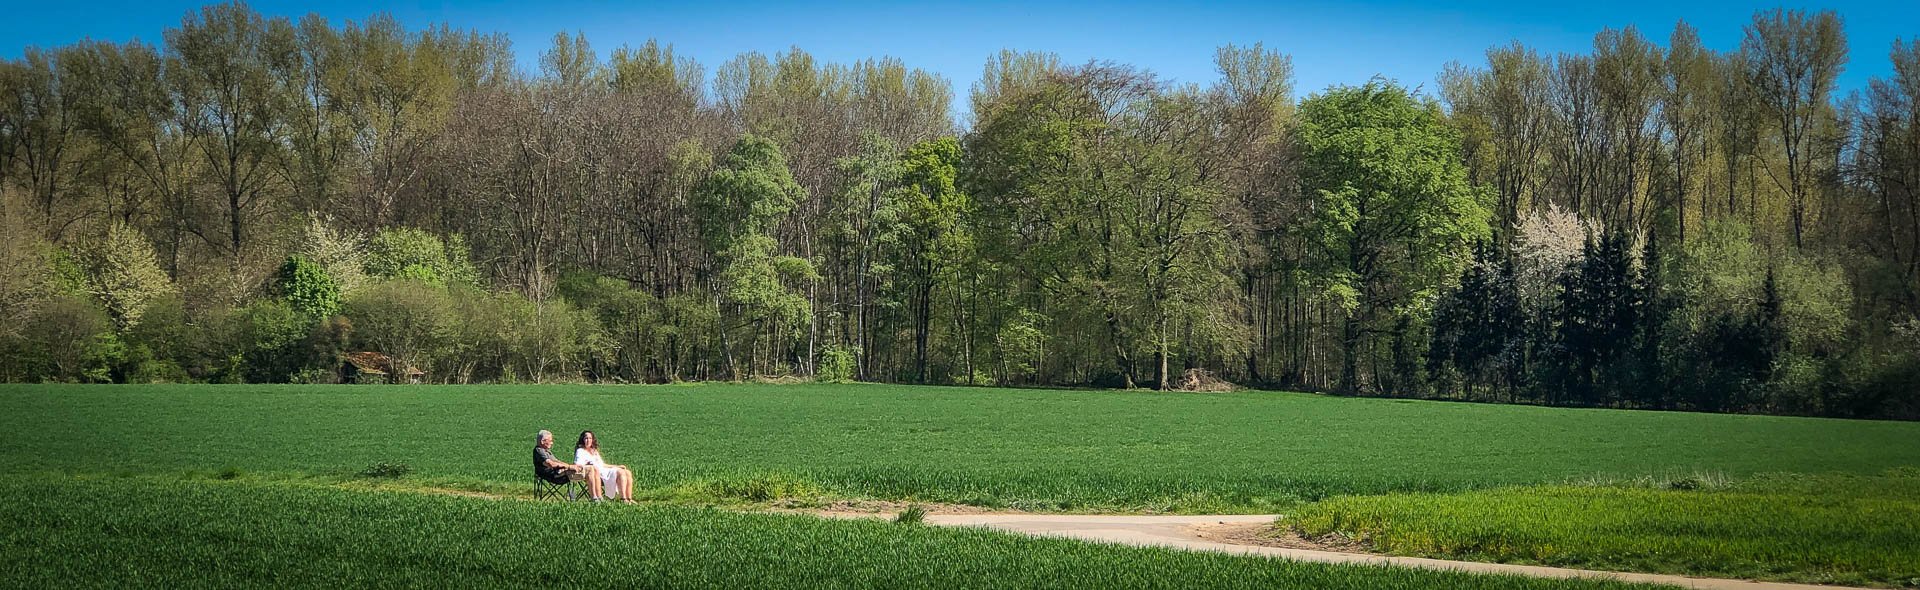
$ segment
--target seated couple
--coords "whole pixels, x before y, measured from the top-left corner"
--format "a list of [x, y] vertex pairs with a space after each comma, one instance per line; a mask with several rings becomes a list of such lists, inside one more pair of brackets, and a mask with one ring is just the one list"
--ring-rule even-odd
[[549, 431], [541, 430], [537, 434], [537, 442], [534, 451], [534, 465], [536, 474], [543, 480], [559, 485], [574, 481], [585, 480], [593, 501], [602, 501], [609, 489], [628, 503], [633, 503], [633, 475], [625, 466], [606, 464], [601, 457], [596, 437], [591, 431], [583, 431], [577, 443], [574, 463], [565, 463], [556, 459], [550, 450], [553, 443], [553, 436]]

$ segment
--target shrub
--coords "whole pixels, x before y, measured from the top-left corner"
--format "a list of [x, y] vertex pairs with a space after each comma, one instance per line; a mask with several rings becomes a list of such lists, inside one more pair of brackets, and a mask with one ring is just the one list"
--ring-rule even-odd
[[140, 232], [123, 224], [113, 223], [98, 237], [84, 242], [76, 249], [74, 259], [83, 274], [85, 291], [103, 305], [118, 329], [123, 331], [137, 325], [151, 301], [173, 290], [173, 284], [159, 266], [151, 245]]
[[516, 295], [500, 295], [505, 300], [518, 320], [508, 325], [509, 362], [518, 365], [525, 377], [541, 382], [556, 378], [577, 377], [586, 360], [608, 349], [597, 322], [589, 313], [576, 310], [564, 300], [556, 299], [540, 302], [529, 301]]
[[251, 303], [237, 312], [241, 318], [241, 340], [244, 344], [241, 353], [244, 364], [241, 372], [247, 382], [262, 383], [274, 383], [287, 382], [292, 375], [308, 368], [308, 356], [302, 344], [311, 332], [311, 323], [308, 317], [296, 312], [287, 302], [278, 300], [264, 300]]
[[190, 374], [174, 361], [165, 359], [153, 359], [149, 358], [131, 366], [125, 378], [126, 383], [147, 384], [178, 383], [190, 383], [195, 380]]
[[350, 349], [352, 343], [353, 327], [351, 321], [344, 317], [333, 316], [315, 325], [305, 341], [305, 351], [307, 355], [306, 366], [317, 373], [306, 377], [313, 380], [302, 382], [315, 383], [332, 383], [337, 381], [339, 376], [338, 371]]
[[364, 271], [373, 277], [411, 279], [438, 286], [476, 284], [478, 275], [469, 258], [468, 249], [457, 235], [443, 242], [439, 237], [422, 230], [404, 228], [380, 232], [369, 244]]
[[367, 258], [363, 248], [364, 240], [350, 232], [335, 230], [318, 216], [310, 219], [300, 239], [300, 256], [322, 267], [338, 286], [341, 292], [351, 291], [358, 288], [364, 281]]
[[110, 381], [110, 368], [119, 364], [122, 346], [113, 331], [113, 324], [106, 312], [89, 300], [78, 296], [66, 295], [52, 298], [32, 317], [23, 333], [25, 345], [21, 351], [21, 360], [27, 367], [27, 379], [37, 381]]
[[559, 295], [595, 317], [605, 339], [606, 348], [589, 352], [604, 352], [586, 358], [592, 379], [636, 382], [651, 379], [665, 379], [670, 336], [679, 331], [664, 318], [664, 304], [652, 294], [631, 288], [627, 281], [583, 271], [573, 271], [563, 274], [556, 291]]
[[831, 345], [824, 348], [821, 354], [815, 378], [817, 382], [834, 383], [845, 383], [853, 381], [855, 377], [856, 350], [851, 348]]
[[288, 383], [299, 384], [332, 384], [338, 382], [338, 370], [318, 368], [307, 368], [295, 372], [288, 377]]
[[354, 338], [363, 348], [388, 355], [395, 367], [416, 367], [431, 374], [432, 366], [437, 359], [450, 357], [455, 345], [457, 311], [447, 290], [424, 282], [400, 279], [372, 283], [355, 292], [343, 309], [343, 313], [352, 323]]
[[409, 474], [414, 470], [406, 463], [391, 463], [381, 462], [367, 467], [359, 473], [359, 477], [366, 478], [398, 478]]

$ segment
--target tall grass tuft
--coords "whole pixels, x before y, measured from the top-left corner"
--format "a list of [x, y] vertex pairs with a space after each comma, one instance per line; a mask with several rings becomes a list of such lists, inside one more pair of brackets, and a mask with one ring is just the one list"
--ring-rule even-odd
[[896, 515], [893, 521], [898, 524], [911, 525], [920, 525], [924, 523], [927, 512], [925, 508], [917, 503], [909, 506]]
[[412, 468], [407, 463], [391, 463], [381, 462], [367, 467], [359, 473], [359, 477], [373, 479], [389, 479], [402, 477], [412, 472]]

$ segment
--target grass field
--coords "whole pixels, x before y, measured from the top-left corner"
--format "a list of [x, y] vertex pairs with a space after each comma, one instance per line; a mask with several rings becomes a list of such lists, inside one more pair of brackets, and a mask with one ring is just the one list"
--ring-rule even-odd
[[1627, 587], [1614, 583], [1469, 575], [1395, 568], [1327, 565], [1025, 537], [973, 530], [671, 507], [640, 507], [501, 501], [394, 492], [357, 492], [303, 485], [191, 481], [81, 480], [58, 478], [0, 482], [0, 588], [241, 587], [305, 588], [378, 587], [592, 588], [597, 587], [757, 588], [1079, 587], [1112, 588], [1449, 589], [1598, 589]]
[[[596, 430], [609, 460], [633, 467], [644, 498], [685, 505], [867, 499], [957, 503], [1040, 511], [1284, 512], [1307, 535], [1341, 533], [1393, 553], [1662, 572], [1900, 585], [1920, 564], [1919, 424], [1356, 399], [1280, 393], [1189, 394], [846, 385], [530, 386], [429, 387], [0, 385], [1, 519], [5, 562], [36, 564], [0, 572], [0, 587], [45, 585], [103, 561], [157, 585], [441, 585], [441, 580], [527, 586], [586, 583], [612, 571], [658, 586], [804, 586], [825, 574], [842, 586], [916, 586], [957, 579], [1007, 586], [1075, 586], [1480, 587], [1587, 587], [1581, 584], [1473, 578], [1400, 570], [1314, 566], [899, 526], [659, 506], [640, 509], [455, 498], [391, 490], [455, 489], [524, 495], [534, 431], [553, 429], [563, 458], [580, 428]], [[1678, 491], [1617, 483], [1697, 477], [1709, 489]], [[407, 464], [413, 473], [397, 479], [362, 479], [355, 474], [377, 463]], [[526, 553], [557, 565], [550, 573], [518, 571]]]
[[1604, 569], [1859, 585], [1920, 586], [1920, 470], [1905, 467], [1882, 475], [1765, 476], [1727, 484], [1686, 480], [1701, 489], [1652, 489], [1625, 487], [1527, 486], [1458, 493], [1349, 496], [1296, 507], [1283, 523], [1309, 538], [1335, 535], [1364, 542], [1373, 549], [1393, 554]]
[[337, 387], [315, 386], [0, 386], [1, 472], [171, 473], [236, 468], [249, 473], [350, 474], [378, 462], [409, 464], [418, 479], [452, 487], [519, 490], [528, 479], [533, 431], [550, 428], [564, 457], [582, 427], [597, 431], [610, 461], [630, 465], [652, 498], [819, 496], [966, 503], [1007, 509], [1271, 513], [1299, 501], [1353, 494], [1462, 491], [1518, 484], [1559, 484], [1573, 479], [1712, 474], [1735, 478], [1763, 472], [1844, 472], [1868, 474], [1920, 463], [1920, 424], [1774, 417], [1589, 410], [1344, 398], [1278, 393], [1191, 394], [848, 385]]

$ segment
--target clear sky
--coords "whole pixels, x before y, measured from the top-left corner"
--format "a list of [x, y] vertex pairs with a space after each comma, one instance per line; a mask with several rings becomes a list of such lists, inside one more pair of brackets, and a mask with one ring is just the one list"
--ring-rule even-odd
[[[350, 0], [296, 2], [261, 0], [251, 4], [263, 13], [296, 17], [313, 12], [335, 21], [358, 20], [384, 10], [414, 30], [433, 23], [509, 34], [522, 67], [531, 70], [556, 31], [583, 31], [602, 57], [619, 45], [657, 38], [712, 70], [736, 54], [754, 49], [770, 55], [796, 45], [823, 60], [845, 62], [888, 54], [945, 76], [955, 84], [956, 103], [964, 103], [967, 87], [978, 77], [987, 57], [1000, 49], [1053, 51], [1070, 63], [1103, 58], [1146, 68], [1177, 82], [1209, 83], [1216, 78], [1210, 60], [1217, 45], [1262, 43], [1293, 56], [1300, 95], [1339, 83], [1360, 83], [1377, 74], [1433, 89], [1435, 76], [1449, 60], [1480, 64], [1486, 49], [1515, 39], [1546, 52], [1590, 52], [1593, 34], [1605, 27], [1635, 26], [1662, 46], [1680, 18], [1698, 27], [1703, 43], [1718, 50], [1735, 48], [1754, 10], [1777, 5], [1719, 1], [1609, 2], [1456, 2], [1443, 5], [1379, 1], [1349, 4], [1232, 2], [1183, 4], [1122, 2], [1090, 4], [1056, 2], [945, 4], [837, 2], [686, 1], [663, 4], [606, 2], [389, 2]], [[56, 46], [87, 37], [120, 41], [137, 37], [157, 44], [163, 28], [179, 24], [182, 14], [207, 2], [163, 0], [17, 2], [0, 21], [0, 57], [17, 57], [27, 45]], [[1852, 58], [1840, 81], [1843, 90], [1863, 87], [1870, 76], [1889, 76], [1888, 48], [1894, 39], [1920, 39], [1920, 2], [1830, 2], [1783, 6], [1790, 9], [1835, 9], [1844, 18]]]

